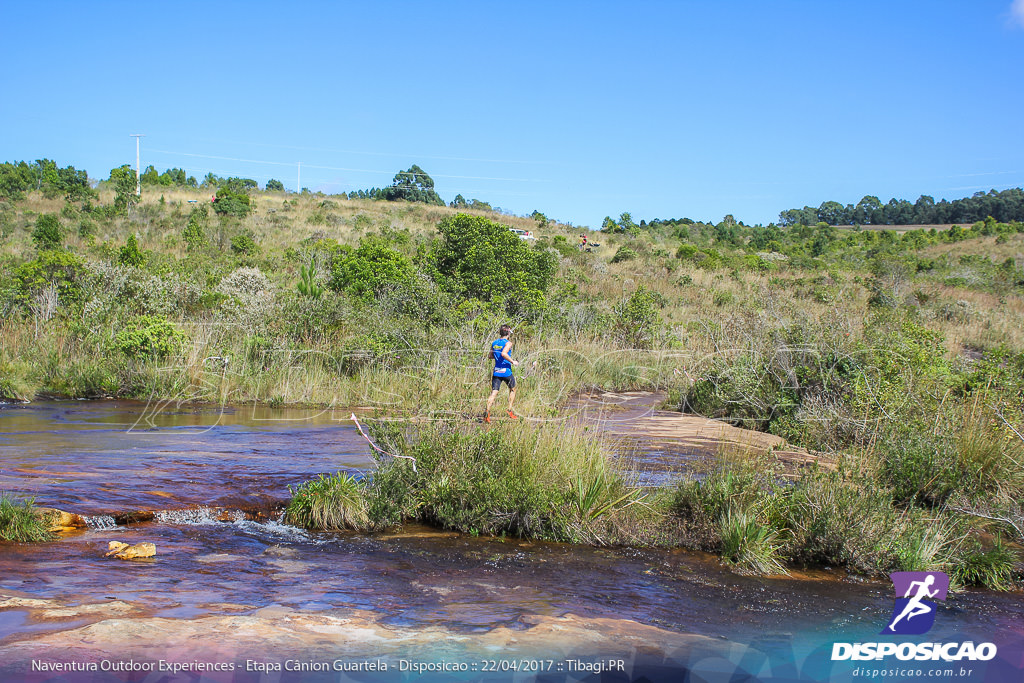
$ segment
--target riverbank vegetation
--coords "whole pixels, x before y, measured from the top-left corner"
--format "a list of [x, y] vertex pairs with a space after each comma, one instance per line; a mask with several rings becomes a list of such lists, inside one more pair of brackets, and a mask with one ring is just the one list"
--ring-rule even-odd
[[[420, 467], [388, 462], [365, 482], [330, 476], [293, 492], [335, 501], [289, 513], [298, 525], [328, 528], [371, 528], [413, 519], [467, 531], [598, 543], [679, 544], [711, 550], [746, 570], [773, 571], [792, 564], [828, 564], [876, 575], [896, 568], [945, 567], [964, 581], [1004, 587], [1019, 578], [1024, 476], [1021, 434], [1024, 429], [1024, 224], [990, 215], [969, 224], [905, 230], [837, 228], [824, 221], [749, 227], [729, 216], [719, 220], [606, 218], [599, 248], [577, 249], [579, 228], [542, 215], [510, 216], [476, 200], [442, 204], [417, 166], [396, 176], [396, 191], [338, 196], [257, 190], [251, 180], [208, 177], [199, 184], [175, 169], [150, 173], [140, 199], [120, 168], [94, 190], [75, 169], [9, 164], [0, 207], [0, 397], [22, 401], [44, 396], [159, 398], [186, 401], [350, 406], [437, 426], [378, 433], [381, 443], [417, 458]], [[587, 386], [611, 390], [658, 389], [668, 392], [670, 407], [732, 422], [829, 455], [836, 469], [810, 469], [792, 480], [745, 471], [752, 456], [727, 457], [671, 491], [643, 497], [616, 463], [607, 464], [589, 441], [560, 426], [568, 398]], [[539, 427], [519, 427], [504, 454], [495, 442], [505, 427], [483, 432], [470, 420], [481, 414], [489, 369], [484, 351], [502, 322], [511, 322], [520, 388], [516, 406]], [[580, 455], [571, 468], [553, 457], [559, 448]], [[508, 227], [533, 230], [539, 239], [521, 241]]]
[[30, 498], [19, 501], [9, 494], [0, 494], [0, 542], [37, 542], [53, 540], [54, 536], [50, 531], [50, 520], [38, 512], [34, 505], [34, 500]]

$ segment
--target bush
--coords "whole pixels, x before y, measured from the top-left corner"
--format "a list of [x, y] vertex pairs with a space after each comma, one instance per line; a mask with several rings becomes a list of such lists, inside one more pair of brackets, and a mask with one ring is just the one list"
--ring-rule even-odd
[[214, 209], [217, 214], [234, 216], [238, 218], [243, 218], [249, 214], [252, 210], [250, 198], [244, 191], [234, 189], [228, 186], [223, 186], [218, 189], [214, 203]]
[[51, 521], [40, 515], [34, 507], [34, 499], [30, 498], [22, 501], [20, 505], [12, 498], [6, 494], [0, 494], [0, 541], [13, 542], [39, 542], [52, 540], [54, 536], [49, 530]]
[[48, 250], [40, 252], [36, 258], [20, 265], [14, 269], [14, 279], [17, 299], [24, 302], [36, 293], [53, 284], [57, 287], [58, 298], [61, 303], [67, 305], [79, 302], [82, 296], [82, 282], [84, 273], [83, 262], [72, 253], [62, 250]]
[[251, 256], [258, 255], [261, 251], [259, 246], [256, 242], [252, 231], [246, 229], [246, 231], [232, 237], [230, 241], [232, 251], [236, 254], [242, 256]]
[[207, 244], [207, 240], [204, 228], [208, 214], [207, 206], [204, 204], [193, 208], [189, 215], [188, 222], [182, 234], [182, 236], [186, 244], [187, 251], [192, 252], [200, 249]]
[[336, 291], [343, 291], [357, 296], [372, 295], [390, 285], [411, 282], [415, 272], [410, 260], [400, 253], [386, 246], [383, 241], [375, 239], [361, 240], [359, 247], [355, 249], [345, 246], [336, 249], [331, 263], [331, 277], [327, 286]]
[[115, 347], [127, 356], [134, 358], [162, 358], [177, 352], [185, 338], [184, 334], [175, 328], [173, 324], [161, 316], [139, 316], [128, 323], [115, 337]]
[[556, 257], [544, 249], [531, 249], [506, 226], [482, 217], [460, 213], [443, 219], [437, 227], [443, 239], [432, 249], [430, 260], [437, 273], [437, 279], [442, 288], [460, 298], [484, 301], [504, 301], [513, 307], [523, 302], [536, 301], [549, 288], [558, 267]]
[[33, 242], [39, 250], [59, 249], [62, 245], [64, 236], [62, 226], [57, 215], [53, 214], [42, 214], [37, 219], [35, 228], [30, 235]]
[[647, 349], [652, 347], [662, 322], [658, 309], [659, 305], [664, 305], [664, 299], [659, 295], [646, 289], [642, 284], [628, 300], [616, 307], [615, 312], [617, 317], [616, 330], [617, 337], [623, 342], [633, 348]]
[[627, 246], [621, 246], [612, 258], [610, 263], [617, 263], [636, 259], [638, 255], [636, 251]]
[[285, 510], [285, 522], [308, 529], [332, 531], [348, 529], [355, 530], [367, 530], [370, 525], [362, 483], [353, 476], [339, 472], [334, 475], [320, 475], [317, 479], [305, 482], [294, 488], [289, 485], [289, 491], [293, 497]]
[[136, 238], [134, 234], [130, 234], [127, 241], [126, 245], [120, 249], [119, 253], [118, 262], [123, 265], [139, 268], [145, 264], [146, 258], [143, 252], [139, 249]]
[[508, 425], [495, 424], [490, 430], [465, 429], [462, 425], [435, 423], [421, 425], [408, 437], [391, 423], [379, 422], [372, 425], [373, 438], [388, 452], [415, 458], [415, 470], [409, 460], [376, 455], [380, 463], [368, 490], [370, 517], [379, 527], [417, 521], [466, 532], [574, 542], [607, 543], [624, 540], [624, 527], [618, 524], [619, 518], [641, 495], [613, 470], [610, 457], [595, 438], [561, 428], [547, 429], [520, 424]]

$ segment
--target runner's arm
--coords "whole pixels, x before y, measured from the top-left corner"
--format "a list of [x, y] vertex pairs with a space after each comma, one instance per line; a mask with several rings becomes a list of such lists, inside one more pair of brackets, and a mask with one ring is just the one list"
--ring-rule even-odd
[[510, 340], [504, 347], [501, 354], [501, 357], [510, 362], [515, 366], [518, 366], [518, 361], [512, 359], [508, 352], [510, 347], [512, 346], [512, 342]]

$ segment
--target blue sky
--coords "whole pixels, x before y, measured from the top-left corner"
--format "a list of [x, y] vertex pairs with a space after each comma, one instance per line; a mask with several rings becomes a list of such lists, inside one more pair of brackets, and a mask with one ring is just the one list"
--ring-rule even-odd
[[537, 209], [556, 219], [597, 228], [604, 216], [630, 212], [635, 220], [686, 216], [715, 222], [728, 213], [748, 223], [769, 223], [784, 209], [831, 200], [854, 204], [865, 194], [914, 200], [922, 193], [952, 199], [983, 190], [1024, 186], [1024, 0], [807, 2], [383, 2], [265, 3], [242, 3], [3, 3], [4, 43], [9, 62], [0, 75], [0, 161], [47, 157], [105, 178], [112, 167], [135, 161], [134, 133], [143, 133], [142, 166], [181, 167], [200, 178], [208, 172], [295, 184], [299, 161], [303, 186], [332, 193], [389, 184], [395, 173], [417, 163], [435, 178], [437, 192], [449, 202], [458, 192], [522, 215]]

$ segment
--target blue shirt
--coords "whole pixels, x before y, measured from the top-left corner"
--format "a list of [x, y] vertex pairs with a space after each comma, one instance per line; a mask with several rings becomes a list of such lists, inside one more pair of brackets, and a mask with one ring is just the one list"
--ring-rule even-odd
[[504, 377], [512, 376], [512, 367], [511, 362], [505, 359], [501, 355], [510, 340], [502, 338], [492, 342], [492, 354], [495, 362], [495, 366], [493, 372], [493, 376]]

